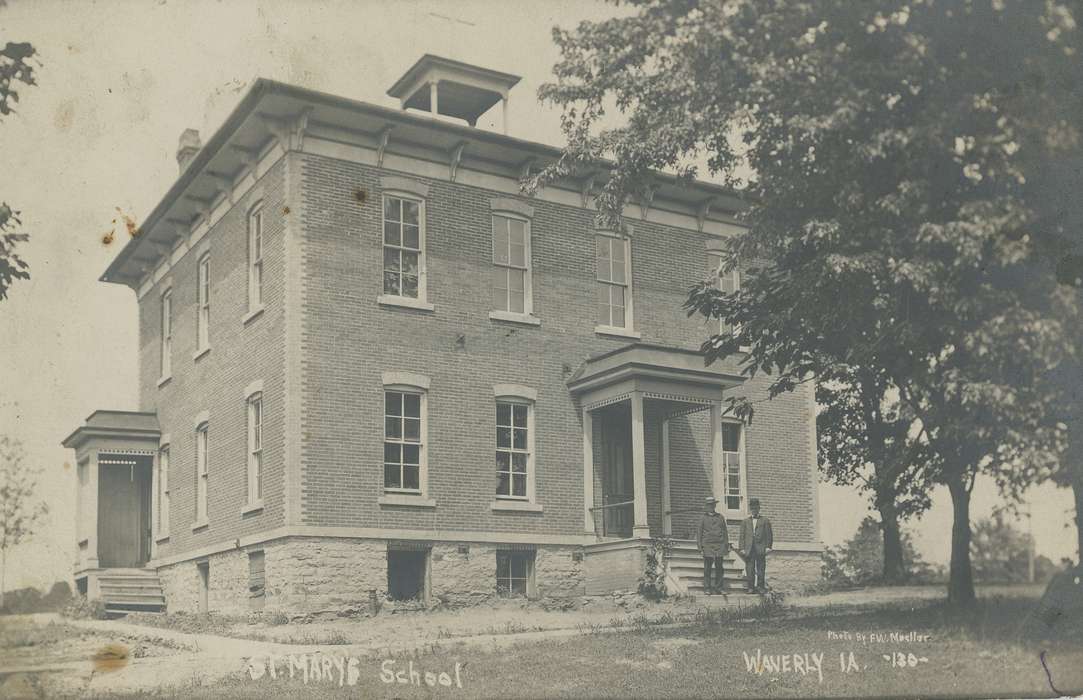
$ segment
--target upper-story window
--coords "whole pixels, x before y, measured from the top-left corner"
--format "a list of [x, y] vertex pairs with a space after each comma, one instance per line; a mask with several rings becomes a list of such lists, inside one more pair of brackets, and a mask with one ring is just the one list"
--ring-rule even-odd
[[209, 447], [209, 424], [205, 422], [199, 425], [196, 430], [196, 487], [195, 514], [196, 526], [206, 523], [208, 518], [208, 491]]
[[168, 288], [161, 296], [160, 303], [161, 325], [160, 352], [160, 377], [164, 379], [171, 376], [172, 332], [172, 291]]
[[596, 236], [596, 278], [597, 320], [599, 325], [604, 328], [627, 330], [632, 329], [632, 301], [630, 241], [627, 237], [602, 233]]
[[209, 320], [210, 306], [209, 302], [210, 286], [209, 252], [200, 258], [197, 264], [197, 308], [196, 329], [197, 353], [209, 348]]
[[262, 204], [257, 204], [249, 214], [248, 227], [248, 309], [252, 311], [259, 308], [263, 302], [263, 217]]
[[494, 310], [529, 315], [532, 311], [531, 259], [530, 248], [530, 225], [528, 220], [501, 214], [494, 214], [492, 218], [493, 232], [493, 259], [492, 304]]
[[386, 193], [383, 200], [383, 295], [422, 300], [426, 299], [424, 269], [424, 204], [422, 200]]
[[384, 487], [386, 491], [413, 493], [422, 493], [424, 481], [424, 434], [425, 395], [421, 390], [384, 389]]
[[262, 438], [263, 404], [262, 392], [255, 392], [247, 400], [248, 445], [247, 454], [247, 498], [249, 504], [254, 504], [262, 500]]
[[[707, 255], [708, 274], [713, 279], [717, 289], [726, 294], [736, 293], [740, 288], [740, 274], [738, 269], [734, 268], [728, 271], [724, 270], [725, 260], [721, 252], [709, 251]], [[719, 333], [723, 335], [733, 333], [734, 327], [720, 320]]]
[[158, 495], [157, 532], [159, 537], [166, 537], [169, 532], [169, 522], [170, 500], [169, 477], [170, 446], [164, 443], [160, 448], [158, 458]]

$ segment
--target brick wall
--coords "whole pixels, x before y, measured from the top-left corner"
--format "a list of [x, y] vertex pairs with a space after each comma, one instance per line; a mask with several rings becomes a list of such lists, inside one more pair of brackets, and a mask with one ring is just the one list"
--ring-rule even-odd
[[[174, 265], [165, 278], [140, 299], [140, 411], [156, 411], [162, 433], [170, 435], [170, 538], [158, 545], [158, 557], [166, 557], [283, 525], [284, 355], [284, 207], [286, 196], [282, 159], [212, 227], [201, 241]], [[244, 389], [255, 380], [263, 381], [263, 472], [264, 510], [246, 515], [240, 513], [247, 499], [247, 416]], [[263, 200], [264, 313], [243, 325], [242, 320], [248, 312], [247, 281], [247, 218], [252, 205]], [[195, 519], [195, 420], [203, 410], [209, 413], [208, 526], [193, 533], [191, 526]], [[196, 262], [204, 243], [209, 243], [210, 289], [209, 352], [196, 360]], [[173, 327], [172, 378], [159, 388], [160, 296], [165, 281], [172, 280]]]
[[[562, 534], [582, 532], [582, 446], [579, 414], [565, 386], [566, 377], [591, 354], [623, 347], [630, 340], [595, 335], [593, 214], [589, 211], [533, 199], [534, 312], [542, 321], [540, 328], [490, 320], [491, 222], [490, 198], [504, 193], [418, 177], [430, 187], [426, 205], [428, 296], [435, 312], [378, 306], [376, 298], [382, 292], [381, 171], [360, 164], [300, 153], [303, 271], [306, 298], [303, 316], [302, 519], [305, 524]], [[809, 406], [804, 389], [757, 406], [757, 417], [747, 436], [749, 493], [765, 500], [765, 512], [779, 523], [779, 539], [806, 540], [812, 536], [812, 476], [809, 460]], [[704, 276], [706, 234], [635, 220], [632, 251], [636, 326], [644, 342], [696, 349], [709, 332], [702, 319], [688, 319], [680, 308], [688, 288]], [[433, 511], [377, 505], [382, 490], [382, 379], [383, 371], [411, 371], [431, 378], [428, 400], [429, 493], [438, 503]], [[493, 497], [494, 403], [492, 385], [507, 382], [536, 388], [536, 496], [545, 513], [493, 513], [489, 507]], [[758, 378], [743, 387], [760, 399], [766, 382]], [[648, 478], [648, 492], [657, 498], [659, 483], [656, 467]], [[658, 465], [656, 447], [647, 447], [652, 464]], [[661, 521], [657, 504], [650, 513], [652, 523]], [[651, 426], [647, 440], [657, 442], [658, 431]]]

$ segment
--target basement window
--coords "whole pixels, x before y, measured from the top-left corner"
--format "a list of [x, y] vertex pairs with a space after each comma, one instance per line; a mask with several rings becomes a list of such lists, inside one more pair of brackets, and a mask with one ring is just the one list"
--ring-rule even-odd
[[257, 610], [262, 610], [265, 602], [265, 555], [263, 551], [250, 551], [248, 555], [249, 573], [249, 580], [248, 584], [250, 609]]
[[415, 548], [389, 548], [387, 555], [388, 587], [388, 595], [392, 600], [403, 601], [411, 600], [424, 601], [427, 596], [426, 586], [429, 551], [427, 547], [423, 549]]
[[497, 551], [496, 556], [497, 569], [496, 574], [496, 585], [498, 594], [502, 597], [531, 597], [533, 593], [533, 582], [535, 553], [531, 551]]

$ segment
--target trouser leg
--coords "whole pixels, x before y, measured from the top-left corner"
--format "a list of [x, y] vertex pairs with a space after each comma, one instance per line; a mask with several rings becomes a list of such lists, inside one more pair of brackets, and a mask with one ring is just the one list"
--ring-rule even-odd
[[703, 556], [703, 585], [705, 594], [711, 590], [711, 581], [713, 558], [709, 556]]
[[717, 592], [723, 592], [725, 588], [724, 574], [723, 557], [719, 556], [714, 559], [714, 566], [716, 570], [715, 575], [715, 583], [714, 587]]
[[746, 585], [748, 589], [754, 589], [756, 582], [755, 577], [756, 573], [755, 568], [756, 552], [751, 552], [745, 559]]
[[765, 575], [766, 563], [766, 554], [757, 551], [755, 559], [756, 588], [762, 589], [766, 589], [766, 579]]

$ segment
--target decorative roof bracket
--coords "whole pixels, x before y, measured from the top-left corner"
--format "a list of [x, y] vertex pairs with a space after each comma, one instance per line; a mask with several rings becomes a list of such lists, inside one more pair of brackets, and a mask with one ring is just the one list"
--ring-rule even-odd
[[469, 142], [465, 141], [461, 141], [451, 149], [449, 165], [449, 177], [451, 182], [456, 182], [457, 172], [462, 159], [463, 153]]

